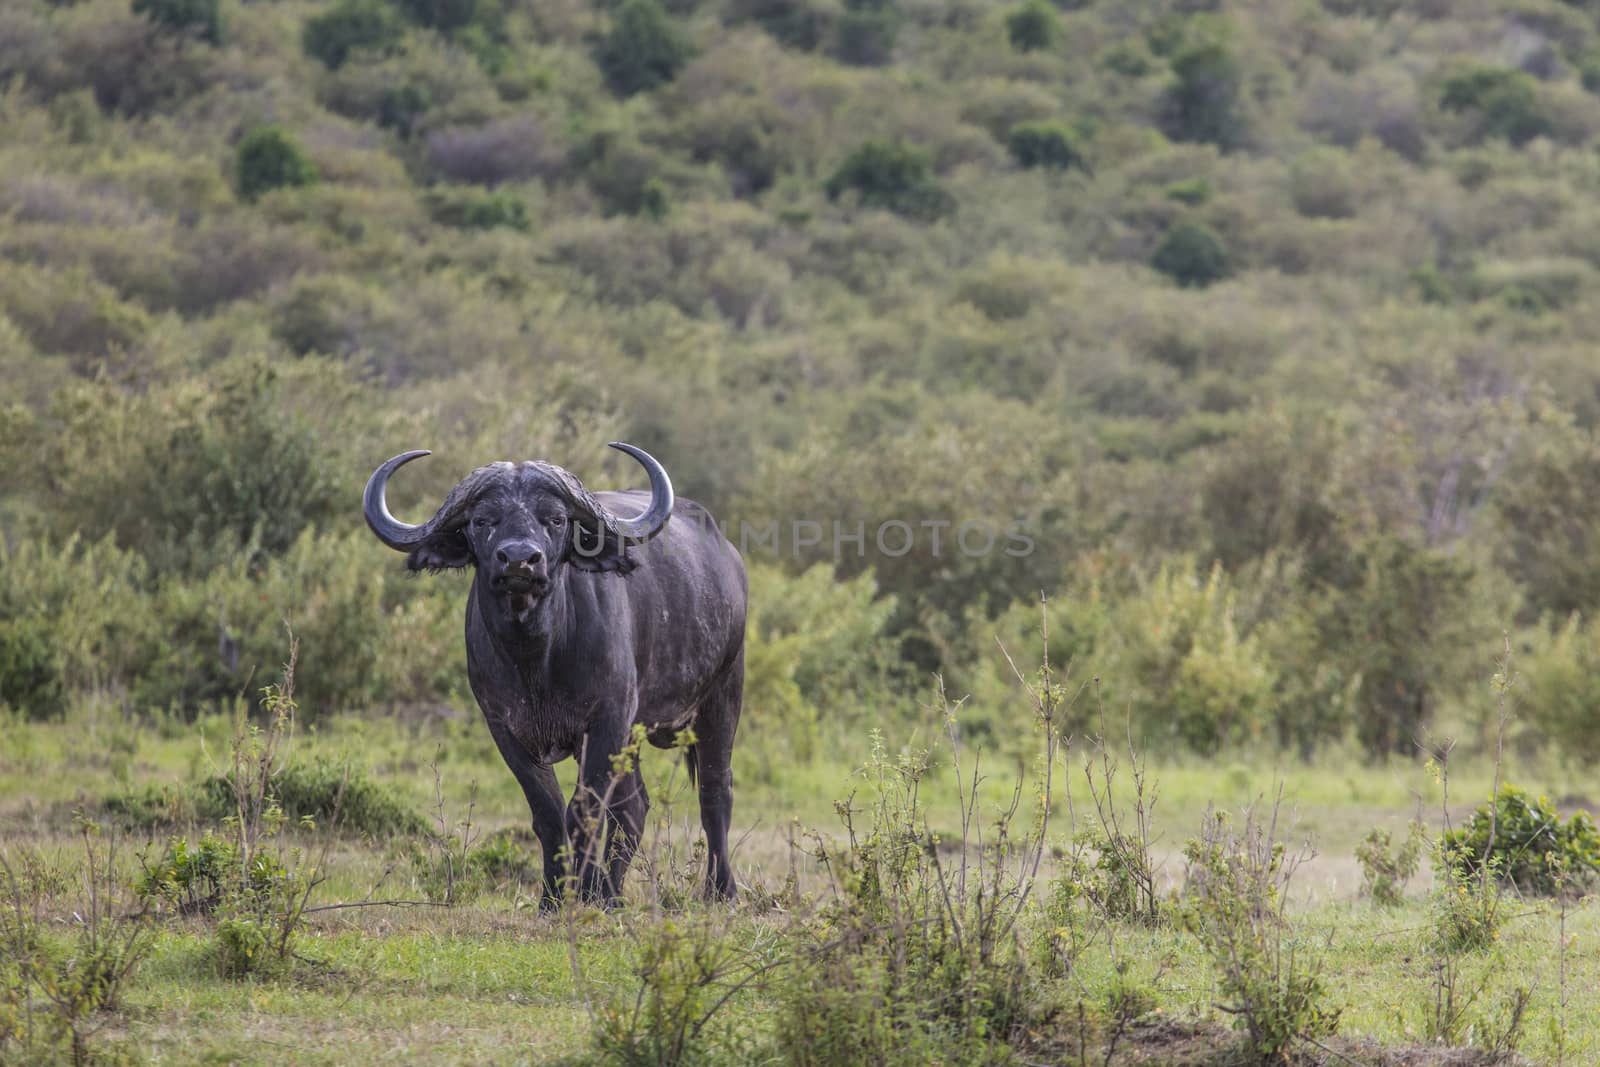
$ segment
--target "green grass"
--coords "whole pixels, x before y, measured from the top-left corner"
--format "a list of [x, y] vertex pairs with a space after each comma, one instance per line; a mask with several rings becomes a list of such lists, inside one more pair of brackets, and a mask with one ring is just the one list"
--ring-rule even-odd
[[[287, 974], [239, 981], [220, 978], [206, 920], [174, 920], [163, 927], [117, 1013], [93, 1039], [148, 1063], [341, 1063], [564, 1062], [586, 1055], [592, 1030], [585, 999], [627, 994], [633, 987], [633, 951], [653, 916], [644, 857], [629, 882], [633, 906], [615, 915], [581, 911], [571, 922], [537, 912], [537, 885], [503, 885], [458, 908], [375, 906], [312, 913]], [[1292, 890], [1294, 934], [1323, 953], [1325, 982], [1343, 1015], [1340, 1036], [1393, 1046], [1420, 1043], [1432, 986], [1426, 870], [1409, 885], [1406, 906], [1387, 912], [1355, 897], [1361, 874], [1351, 852], [1371, 825], [1401, 829], [1422, 798], [1424, 819], [1439, 825], [1440, 782], [1420, 763], [1308, 765], [1238, 752], [1211, 763], [1192, 760], [1154, 764], [1156, 856], [1163, 885], [1175, 893], [1183, 880], [1182, 847], [1208, 804], [1235, 810], [1283, 786], [1285, 838], [1313, 840], [1318, 854], [1298, 872]], [[11, 723], [0, 751], [0, 849], [37, 849], [70, 876], [82, 867], [69, 813], [113, 791], [152, 783], [178, 785], [215, 772], [225, 748], [220, 719], [184, 731], [133, 726], [82, 714], [66, 724]], [[471, 803], [474, 836], [526, 824], [522, 797], [475, 721], [403, 723], [337, 717], [296, 736], [292, 753], [352, 759], [431, 821], [442, 794], [446, 827], [458, 835]], [[783, 763], [773, 782], [742, 782], [736, 789], [736, 862], [745, 885], [775, 889], [796, 869], [804, 893], [824, 885], [815, 861], [789, 846], [798, 829], [838, 830], [834, 802], [856, 792], [855, 807], [866, 803], [867, 783], [843, 757], [831, 762]], [[1533, 990], [1522, 1050], [1537, 1062], [1552, 1062], [1558, 1011], [1558, 916], [1553, 903], [1510, 901], [1511, 920], [1490, 952], [1468, 958], [1460, 987], [1476, 994], [1474, 1041], [1492, 1027], [1503, 998], [1517, 984]], [[1118, 928], [1109, 950], [1103, 936], [1085, 953], [1074, 976], [1051, 987], [1067, 1019], [1080, 998], [1093, 1011], [1103, 1004], [1117, 958], [1133, 959], [1155, 983], [1160, 1018], [1225, 1027], [1215, 978], [1192, 936], [1180, 929]], [[421, 889], [398, 843], [342, 836], [328, 844], [326, 879], [313, 894], [312, 906], [369, 900], [420, 900]], [[657, 803], [645, 849], [675, 888], [689, 890], [700, 875], [689, 854], [698, 823], [681, 767], [671, 754], [652, 754], [645, 762]], [[1567, 1063], [1585, 1062], [1600, 1046], [1600, 958], [1575, 946], [1568, 954]], [[1067, 751], [1055, 771], [1054, 843], [1070, 841], [1069, 811], [1086, 827], [1090, 808], [1079, 752]], [[949, 761], [932, 769], [921, 792], [934, 830], [950, 838], [960, 829]], [[1490, 789], [1494, 767], [1479, 762], [1453, 768], [1450, 786], [1455, 818]], [[986, 824], [1010, 797], [1018, 766], [987, 760], [978, 811]], [[757, 891], [717, 921], [743, 938], [781, 925], [782, 916], [762, 911]], [[1508, 764], [1506, 775], [1531, 789], [1565, 797], [1576, 784], [1550, 765]], [[1583, 947], [1600, 939], [1600, 917], [1587, 902], [1567, 915], [1568, 944]], [[65, 919], [75, 907], [71, 884], [43, 902], [46, 913]], [[134, 835], [121, 842], [119, 861], [131, 880], [144, 839]], [[127, 759], [118, 776], [109, 775], [103, 740], [114, 732]], [[733, 1003], [755, 1027], [764, 1025], [761, 999], [747, 994]], [[284, 844], [318, 852], [326, 833], [294, 834]], [[1022, 936], [1045, 920], [1035, 906]], [[1118, 785], [1129, 784], [1125, 758]]]

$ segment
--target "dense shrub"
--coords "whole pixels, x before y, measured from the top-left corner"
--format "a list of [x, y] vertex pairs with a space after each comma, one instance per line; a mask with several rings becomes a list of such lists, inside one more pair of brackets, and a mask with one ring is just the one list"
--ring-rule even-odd
[[1495, 875], [1526, 893], [1552, 895], [1565, 891], [1581, 891], [1600, 878], [1600, 835], [1589, 815], [1580, 811], [1564, 821], [1546, 797], [1531, 798], [1525, 791], [1506, 783], [1490, 802], [1478, 807], [1465, 827], [1444, 833], [1441, 844], [1454, 861], [1460, 862], [1469, 876], [1477, 876], [1486, 862], [1492, 864]]
[[1213, 143], [1225, 149], [1238, 146], [1244, 137], [1245, 123], [1239, 100], [1243, 76], [1239, 61], [1226, 43], [1215, 40], [1204, 40], [1185, 46], [1171, 58], [1172, 82], [1165, 94], [1166, 127], [1169, 134], [1179, 140]]
[[1536, 83], [1531, 76], [1513, 68], [1477, 66], [1451, 73], [1444, 81], [1440, 93], [1440, 105], [1448, 111], [1473, 114], [1477, 118], [1476, 138], [1502, 138], [1517, 146], [1551, 131], [1550, 120], [1541, 108]]
[[239, 143], [236, 150], [236, 173], [239, 192], [248, 201], [274, 189], [309, 185], [317, 180], [317, 170], [294, 139], [286, 132], [275, 126], [258, 126], [250, 131]]
[[222, 37], [222, 23], [219, 0], [132, 0], [132, 10], [164, 28], [194, 35], [212, 44], [220, 44]]
[[491, 229], [502, 227], [523, 231], [529, 230], [530, 222], [526, 200], [510, 192], [498, 191], [482, 194], [452, 194], [444, 192], [430, 193], [427, 202], [431, 217], [442, 224], [464, 229]]
[[1296, 210], [1305, 217], [1339, 219], [1354, 217], [1357, 212], [1359, 195], [1349, 158], [1345, 153], [1327, 149], [1308, 152], [1295, 160], [1290, 170], [1290, 194]]
[[1019, 52], [1028, 52], [1049, 49], [1055, 45], [1061, 34], [1060, 18], [1054, 7], [1045, 0], [1029, 0], [1025, 4], [1009, 12], [1005, 18], [1005, 27], [1011, 46]]
[[597, 47], [596, 60], [612, 90], [623, 97], [653, 89], [671, 80], [691, 56], [691, 46], [687, 38], [657, 0], [625, 0], [613, 15], [612, 28]]
[[[373, 781], [363, 769], [320, 756], [310, 762], [291, 762], [273, 774], [267, 789], [271, 798], [291, 824], [299, 825], [310, 819], [319, 828], [381, 838], [411, 835], [427, 829], [425, 820], [396, 797], [390, 789]], [[196, 811], [201, 817], [219, 820], [233, 814], [235, 791], [231, 780], [225, 776], [213, 776], [197, 786]]]
[[954, 198], [942, 188], [932, 174], [927, 152], [901, 141], [868, 141], [859, 146], [838, 167], [824, 185], [828, 198], [836, 200], [846, 192], [855, 192], [861, 206], [883, 208], [914, 219], [932, 221], [954, 211]]
[[[544, 119], [534, 113], [522, 113], [494, 120], [477, 127], [448, 126], [429, 133], [425, 141], [428, 164], [436, 173], [455, 181], [489, 185], [540, 178], [548, 180], [559, 176], [567, 165], [565, 147]], [[393, 117], [395, 122], [409, 122], [413, 117], [408, 109], [405, 115]]]
[[464, 29], [475, 23], [492, 22], [497, 18], [498, 6], [493, 0], [396, 0], [400, 7], [410, 19], [420, 25], [447, 33]]
[[1064, 170], [1075, 167], [1087, 171], [1087, 163], [1081, 150], [1076, 132], [1062, 123], [1040, 121], [1020, 123], [1012, 127], [1007, 137], [1007, 147], [1013, 159], [1022, 167], [1041, 167]]
[[58, 539], [26, 539], [12, 546], [0, 538], [0, 702], [34, 719], [60, 715], [73, 697], [98, 689], [119, 695], [124, 692], [129, 675], [141, 666], [146, 641], [152, 639], [144, 588], [149, 572], [140, 558], [115, 546], [108, 535], [93, 543], [74, 534]]
[[381, 53], [396, 47], [403, 33], [403, 28], [388, 0], [340, 0], [331, 9], [306, 21], [302, 34], [302, 43], [304, 51], [330, 69], [337, 69], [356, 51]]
[[882, 66], [891, 60], [902, 16], [894, 0], [845, 0], [844, 9], [833, 20], [832, 54], [843, 62], [858, 66]]
[[730, 13], [735, 20], [754, 22], [773, 37], [787, 46], [807, 51], [817, 48], [829, 35], [838, 12], [814, 0], [731, 0]]
[[1185, 287], [1205, 287], [1223, 279], [1231, 272], [1231, 258], [1227, 247], [1216, 232], [1201, 222], [1181, 222], [1166, 233], [1154, 251], [1151, 261], [1153, 267]]

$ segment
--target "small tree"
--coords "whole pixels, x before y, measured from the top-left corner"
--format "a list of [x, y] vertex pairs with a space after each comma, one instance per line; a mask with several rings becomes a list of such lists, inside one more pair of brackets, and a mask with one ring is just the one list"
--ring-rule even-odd
[[305, 53], [318, 60], [328, 69], [338, 69], [357, 49], [383, 53], [392, 50], [399, 42], [404, 31], [393, 8], [383, 0], [341, 0], [325, 13], [307, 20], [302, 33], [302, 46]]
[[314, 184], [318, 177], [316, 169], [292, 137], [276, 126], [264, 125], [251, 130], [238, 145], [236, 160], [239, 193], [247, 200], [254, 200], [264, 193], [276, 188]]
[[891, 59], [902, 15], [892, 0], [846, 0], [845, 9], [835, 20], [832, 54], [840, 61], [858, 66], [880, 66], [888, 63]]
[[1231, 270], [1228, 248], [1216, 232], [1204, 224], [1190, 221], [1178, 224], [1166, 233], [1155, 252], [1150, 264], [1157, 270], [1171, 277], [1182, 287], [1205, 287], [1227, 276]]
[[479, 0], [398, 0], [399, 5], [410, 19], [419, 25], [448, 33], [482, 21], [486, 15], [492, 15], [496, 13], [489, 3], [481, 6], [488, 11], [480, 9]]
[[1087, 171], [1087, 165], [1078, 144], [1077, 134], [1061, 123], [1043, 121], [1019, 123], [1011, 128], [1007, 141], [1008, 150], [1019, 165], [1026, 168], [1041, 167], [1063, 170], [1074, 167]]
[[1242, 76], [1237, 59], [1223, 42], [1211, 40], [1188, 45], [1176, 53], [1171, 62], [1173, 81], [1166, 92], [1167, 128], [1169, 134], [1179, 140], [1213, 143], [1225, 148], [1235, 146], [1243, 131], [1243, 120], [1237, 108]]
[[1459, 71], [1446, 79], [1441, 91], [1441, 107], [1455, 113], [1475, 113], [1479, 118], [1477, 138], [1502, 138], [1517, 146], [1551, 131], [1550, 121], [1540, 108], [1534, 78], [1521, 71], [1510, 67], [1476, 66]]
[[927, 153], [918, 148], [900, 141], [887, 142], [874, 140], [865, 142], [847, 157], [826, 183], [825, 190], [830, 200], [835, 200], [847, 191], [856, 191], [861, 205], [884, 208], [912, 218], [927, 220], [936, 219], [954, 211], [954, 200], [933, 177]]
[[1019, 52], [1028, 52], [1048, 49], [1056, 43], [1060, 35], [1060, 20], [1054, 8], [1044, 0], [1029, 0], [1029, 2], [1009, 13], [1005, 20], [1007, 34], [1012, 47]]
[[615, 16], [612, 28], [599, 45], [596, 59], [611, 88], [622, 97], [652, 89], [671, 80], [687, 61], [691, 53], [689, 42], [657, 0], [626, 0]]
[[220, 11], [220, 0], [132, 0], [132, 11], [169, 30], [191, 33], [213, 45], [220, 44], [222, 37], [222, 23]]

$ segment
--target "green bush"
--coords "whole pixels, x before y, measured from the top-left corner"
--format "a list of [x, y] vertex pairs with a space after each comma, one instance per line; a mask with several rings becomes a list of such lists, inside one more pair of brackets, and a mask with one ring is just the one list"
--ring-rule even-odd
[[830, 50], [833, 56], [842, 62], [857, 66], [881, 66], [890, 63], [902, 16], [894, 0], [845, 0], [844, 9], [833, 19], [833, 38]]
[[427, 205], [431, 216], [441, 224], [462, 229], [492, 229], [502, 227], [526, 232], [531, 226], [526, 200], [508, 190], [484, 193], [464, 193], [432, 192], [427, 196]]
[[1290, 169], [1290, 194], [1297, 213], [1310, 218], [1346, 219], [1356, 215], [1360, 196], [1348, 154], [1339, 150], [1323, 148], [1309, 151], [1295, 160]]
[[1077, 134], [1070, 127], [1058, 122], [1039, 121], [1020, 123], [1012, 127], [1007, 137], [1007, 148], [1013, 159], [1022, 167], [1042, 167], [1062, 170], [1076, 168], [1087, 171], [1087, 162], [1081, 150]]
[[1186, 288], [1203, 288], [1223, 279], [1231, 273], [1231, 258], [1227, 247], [1217, 233], [1201, 222], [1184, 221], [1167, 231], [1153, 253], [1151, 265]]
[[145, 862], [143, 871], [134, 884], [136, 894], [145, 902], [161, 903], [173, 908], [181, 915], [209, 914], [215, 910], [226, 894], [233, 891], [241, 869], [238, 847], [233, 843], [208, 833], [194, 844], [182, 837], [170, 839], [165, 850], [153, 863]]
[[1207, 811], [1200, 838], [1186, 843], [1185, 920], [1211, 959], [1217, 981], [1246, 1040], [1246, 1054], [1253, 1063], [1287, 1062], [1290, 1050], [1304, 1041], [1318, 1042], [1336, 1031], [1341, 1011], [1329, 1005], [1329, 991], [1321, 979], [1321, 963], [1312, 944], [1296, 939], [1285, 914], [1288, 885], [1300, 857], [1291, 856], [1271, 835], [1277, 817], [1259, 821], [1252, 811], [1241, 828], [1235, 830], [1224, 813]]
[[622, 96], [630, 96], [653, 89], [672, 80], [693, 53], [688, 39], [657, 0], [625, 0], [613, 16], [611, 29], [598, 46], [596, 60], [613, 91]]
[[1374, 827], [1357, 846], [1355, 855], [1363, 870], [1362, 894], [1382, 907], [1398, 907], [1404, 903], [1404, 887], [1418, 869], [1426, 836], [1421, 822], [1413, 821], [1406, 839], [1397, 849], [1393, 848], [1389, 831]]
[[498, 21], [499, 7], [497, 0], [397, 0], [401, 9], [416, 24], [448, 34], [465, 29], [475, 24], [494, 23]]
[[774, 38], [789, 47], [805, 51], [813, 50], [829, 37], [837, 12], [813, 0], [732, 0], [729, 11], [734, 20], [754, 22]]
[[1005, 18], [1007, 36], [1013, 49], [1024, 53], [1049, 49], [1057, 43], [1061, 32], [1060, 19], [1054, 7], [1045, 0], [1028, 0], [1028, 2], [1008, 13]]
[[883, 208], [920, 221], [932, 221], [954, 212], [954, 198], [933, 178], [928, 153], [902, 141], [868, 141], [857, 147], [841, 164], [824, 184], [829, 200], [836, 200], [847, 191], [855, 192], [861, 206]]
[[1446, 111], [1475, 114], [1478, 121], [1475, 134], [1478, 139], [1502, 138], [1517, 146], [1551, 132], [1552, 126], [1540, 103], [1535, 80], [1529, 75], [1513, 67], [1475, 66], [1451, 74], [1442, 82], [1440, 104]]
[[290, 135], [278, 127], [268, 125], [255, 127], [241, 140], [236, 150], [236, 174], [239, 193], [247, 200], [254, 200], [263, 194], [277, 188], [312, 185], [318, 178], [318, 172], [297, 143]]
[[145, 591], [149, 571], [135, 554], [117, 549], [108, 536], [98, 543], [87, 543], [74, 533], [62, 538], [21, 539], [13, 548], [0, 537], [0, 702], [35, 720], [59, 716], [74, 698], [96, 690], [117, 692], [141, 666], [152, 633], [148, 630], [149, 606]]
[[[422, 832], [426, 827], [425, 820], [396, 797], [391, 789], [373, 781], [364, 770], [320, 756], [308, 763], [292, 762], [270, 777], [269, 794], [287, 820], [299, 826], [311, 821], [320, 827], [380, 838], [402, 836]], [[218, 819], [230, 814], [234, 794], [230, 779], [218, 775], [201, 783], [199, 812]]]
[[340, 0], [323, 14], [308, 19], [302, 31], [302, 47], [306, 54], [318, 60], [328, 69], [338, 69], [354, 52], [361, 51], [377, 54], [388, 52], [398, 45], [405, 30], [387, 0]]
[[1138, 589], [1115, 605], [1094, 657], [1109, 707], [1127, 708], [1136, 736], [1143, 744], [1170, 751], [1174, 743], [1198, 752], [1212, 752], [1222, 745], [1254, 742], [1269, 736], [1277, 668], [1267, 657], [1259, 636], [1241, 632], [1236, 609], [1237, 591], [1219, 566], [1203, 574], [1190, 561], [1164, 564], [1154, 575], [1140, 580]]
[[191, 34], [214, 45], [221, 43], [223, 26], [220, 9], [220, 0], [132, 0], [132, 11], [167, 29]]
[[1460, 864], [1466, 877], [1478, 878], [1487, 862], [1495, 876], [1526, 894], [1555, 895], [1564, 891], [1582, 891], [1600, 879], [1600, 835], [1589, 815], [1580, 811], [1564, 821], [1546, 797], [1534, 797], [1507, 782], [1490, 802], [1477, 807], [1465, 827], [1444, 833], [1441, 844], [1453, 861]]
[[1245, 122], [1239, 103], [1243, 74], [1235, 54], [1223, 41], [1203, 40], [1183, 47], [1171, 59], [1172, 82], [1165, 94], [1166, 129], [1177, 140], [1213, 143], [1225, 149], [1238, 146], [1244, 138]]

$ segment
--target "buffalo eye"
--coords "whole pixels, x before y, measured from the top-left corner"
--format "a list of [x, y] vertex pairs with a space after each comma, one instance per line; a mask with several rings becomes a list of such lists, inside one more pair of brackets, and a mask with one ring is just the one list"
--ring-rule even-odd
[[562, 515], [554, 515], [547, 519], [547, 524], [553, 529], [561, 529], [566, 523], [566, 517]]
[[481, 515], [474, 518], [473, 522], [474, 528], [485, 529], [493, 526], [495, 521], [491, 516]]

